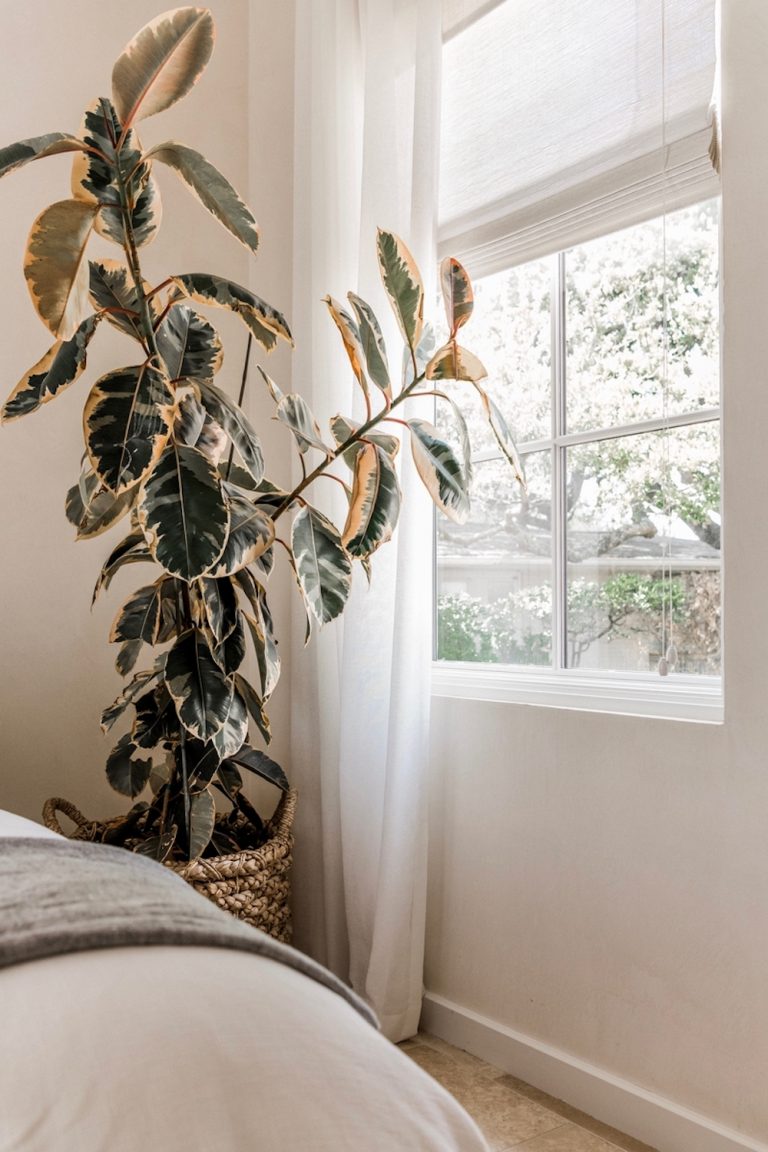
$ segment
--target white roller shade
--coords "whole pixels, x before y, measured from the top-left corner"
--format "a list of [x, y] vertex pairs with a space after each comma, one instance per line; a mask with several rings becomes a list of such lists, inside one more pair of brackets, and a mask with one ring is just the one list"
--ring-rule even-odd
[[709, 111], [715, 64], [715, 0], [504, 0], [447, 40], [444, 46], [440, 213], [441, 249], [466, 256], [476, 275], [539, 256], [718, 192], [718, 182], [709, 162]]

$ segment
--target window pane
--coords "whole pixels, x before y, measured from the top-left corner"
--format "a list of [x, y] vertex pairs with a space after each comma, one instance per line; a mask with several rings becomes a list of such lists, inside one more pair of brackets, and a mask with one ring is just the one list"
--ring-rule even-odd
[[551, 494], [550, 452], [542, 452], [523, 457], [529, 493], [523, 495], [506, 461], [494, 460], [476, 465], [472, 489], [472, 513], [469, 522], [461, 526], [440, 517], [438, 521], [438, 584], [437, 659], [550, 666], [551, 660], [552, 578]]
[[[482, 382], [501, 409], [517, 441], [547, 438], [551, 437], [551, 320], [552, 260], [535, 262], [491, 276], [481, 278], [474, 282], [475, 305], [472, 317], [460, 334], [461, 343], [478, 356], [487, 369], [488, 378]], [[477, 400], [471, 404], [467, 399], [471, 385], [451, 386], [462, 408], [468, 410], [469, 426], [473, 449], [477, 451], [497, 447]]]
[[[575, 432], [664, 416], [664, 222], [657, 219], [570, 250], [566, 255], [567, 431]], [[719, 405], [718, 203], [715, 199], [668, 215], [666, 225], [667, 412], [671, 415]]]
[[678, 650], [677, 672], [714, 675], [720, 672], [720, 469], [719, 424], [715, 422], [659, 433], [634, 436], [574, 447], [567, 452], [567, 662], [569, 667], [653, 672], [671, 639]]

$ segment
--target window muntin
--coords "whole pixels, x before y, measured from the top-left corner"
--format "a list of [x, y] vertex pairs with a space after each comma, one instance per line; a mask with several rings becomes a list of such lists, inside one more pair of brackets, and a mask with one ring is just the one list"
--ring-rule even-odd
[[623, 673], [653, 672], [672, 639], [678, 651], [677, 671], [701, 677], [720, 673], [719, 323], [717, 277], [717, 201], [710, 201], [575, 248], [560, 256], [481, 279], [477, 285], [478, 308], [472, 322], [472, 345], [489, 368], [489, 385], [516, 431], [530, 488], [527, 498], [519, 493], [491, 441], [481, 441], [472, 487], [473, 514], [469, 525], [438, 525], [436, 654], [438, 659]]

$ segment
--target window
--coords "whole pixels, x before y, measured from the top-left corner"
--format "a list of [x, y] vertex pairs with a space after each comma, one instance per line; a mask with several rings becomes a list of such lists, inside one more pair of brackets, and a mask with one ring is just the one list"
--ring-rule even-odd
[[471, 344], [488, 368], [495, 396], [515, 427], [529, 489], [523, 495], [478, 417], [472, 439], [481, 445], [474, 464], [472, 520], [461, 526], [441, 519], [438, 526], [437, 657], [441, 660], [508, 664], [594, 672], [654, 673], [672, 645], [678, 674], [709, 677], [720, 673], [720, 588], [718, 202], [711, 200], [541, 260], [478, 280]]
[[465, 262], [476, 287], [475, 312], [464, 340], [489, 368], [488, 386], [516, 434], [528, 485], [522, 493], [478, 417], [470, 523], [438, 526], [436, 585], [436, 683], [442, 692], [711, 719], [721, 718], [721, 560], [718, 257], [719, 182], [709, 158], [715, 55], [715, 0], [661, 0], [653, 5], [597, 0], [444, 0], [444, 30], [439, 248]]

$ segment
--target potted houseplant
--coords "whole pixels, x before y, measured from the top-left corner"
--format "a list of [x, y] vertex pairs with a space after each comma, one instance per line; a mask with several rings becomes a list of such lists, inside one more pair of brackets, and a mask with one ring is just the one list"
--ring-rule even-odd
[[[271, 734], [265, 708], [279, 678], [280, 667], [266, 587], [279, 549], [306, 604], [308, 622], [322, 626], [344, 612], [355, 560], [368, 567], [373, 553], [393, 535], [401, 501], [395, 460], [401, 440], [392, 432], [405, 423], [419, 474], [438, 509], [461, 522], [469, 510], [470, 450], [464, 419], [455, 402], [438, 389], [440, 379], [465, 380], [476, 389], [495, 435], [519, 476], [520, 468], [510, 433], [498, 409], [479, 383], [486, 373], [477, 358], [459, 346], [456, 336], [472, 312], [472, 288], [462, 265], [450, 258], [440, 267], [450, 338], [432, 357], [425, 353], [422, 283], [413, 259], [398, 236], [379, 230], [377, 247], [382, 279], [406, 346], [407, 368], [400, 383], [392, 377], [379, 322], [368, 304], [350, 292], [348, 310], [329, 297], [325, 302], [343, 341], [366, 407], [363, 423], [338, 415], [325, 436], [301, 395], [286, 393], [259, 367], [279, 420], [291, 431], [302, 462], [302, 479], [290, 492], [266, 479], [259, 437], [241, 408], [215, 381], [222, 353], [220, 337], [203, 311], [222, 307], [237, 314], [264, 353], [292, 337], [283, 314], [248, 290], [217, 273], [173, 271], [159, 284], [146, 283], [140, 252], [159, 227], [158, 165], [173, 169], [223, 226], [255, 254], [259, 237], [254, 217], [227, 180], [196, 150], [171, 140], [144, 152], [136, 125], [179, 101], [196, 84], [213, 50], [214, 24], [208, 9], [182, 8], [160, 15], [137, 34], [114, 65], [111, 98], [99, 98], [87, 109], [79, 133], [49, 133], [0, 149], [0, 177], [33, 160], [65, 152], [73, 153], [71, 196], [46, 208], [32, 226], [23, 268], [33, 305], [55, 342], [17, 384], [1, 411], [6, 422], [34, 412], [76, 381], [85, 370], [89, 343], [103, 323], [115, 327], [128, 341], [125, 363], [93, 383], [84, 404], [85, 464], [66, 498], [66, 513], [81, 540], [93, 538], [122, 521], [126, 532], [102, 564], [94, 598], [126, 564], [154, 564], [154, 574], [119, 609], [108, 639], [118, 645], [116, 664], [127, 685], [101, 717], [105, 732], [132, 719], [106, 760], [111, 787], [134, 802], [127, 813], [104, 824], [83, 824], [79, 834], [126, 846], [166, 862], [231, 909], [279, 936], [287, 936], [287, 879], [293, 797], [282, 769], [251, 741], [251, 730], [267, 745]], [[414, 392], [433, 395], [453, 412], [458, 452], [425, 420], [392, 416]], [[348, 502], [346, 521], [339, 529], [308, 501], [313, 480], [341, 469]], [[243, 791], [244, 772], [267, 780], [283, 793], [276, 818], [265, 824]], [[121, 250], [118, 260], [88, 259], [87, 242], [94, 231]], [[254, 647], [257, 675], [253, 683], [241, 671], [249, 642]], [[50, 822], [63, 802], [51, 801], [46, 815]]]

